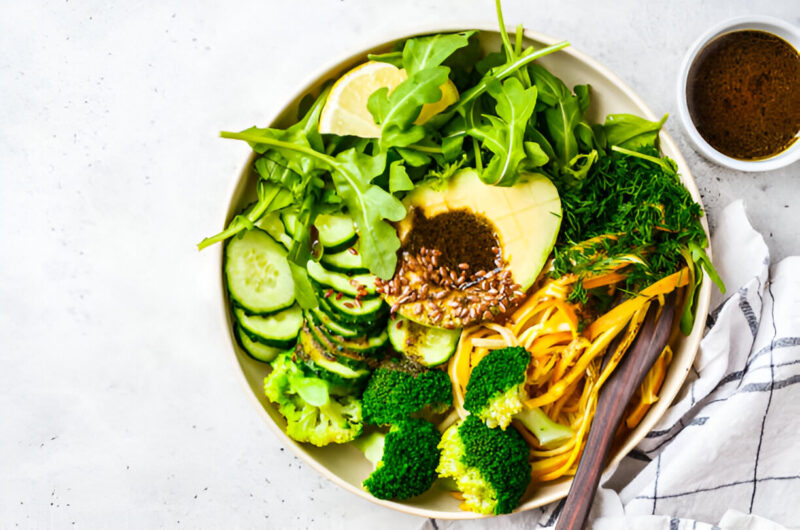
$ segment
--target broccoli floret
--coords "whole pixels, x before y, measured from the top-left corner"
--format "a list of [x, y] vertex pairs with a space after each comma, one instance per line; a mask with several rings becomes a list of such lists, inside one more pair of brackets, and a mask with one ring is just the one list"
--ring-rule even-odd
[[393, 423], [414, 416], [430, 417], [432, 415], [446, 411], [452, 405], [452, 390], [450, 380], [447, 374], [440, 370], [429, 370], [407, 360], [397, 362], [386, 362], [376, 369], [369, 381], [362, 397], [365, 422], [380, 425]]
[[369, 477], [363, 483], [364, 488], [375, 497], [386, 500], [397, 499], [402, 500], [422, 494], [429, 489], [437, 477], [436, 469], [439, 463], [440, 454], [438, 446], [442, 434], [430, 423], [421, 419], [408, 419], [393, 425], [387, 435], [377, 432], [358, 439], [355, 443], [376, 467]]
[[268, 398], [278, 405], [279, 411], [287, 421], [286, 433], [293, 439], [300, 442], [308, 442], [317, 446], [322, 446], [332, 443], [346, 443], [358, 437], [363, 429], [361, 402], [353, 396], [333, 396], [330, 391], [330, 383], [319, 378], [307, 376], [293, 360], [291, 351], [279, 355], [272, 363], [272, 371], [265, 379], [265, 392]]
[[440, 476], [452, 478], [464, 496], [463, 508], [482, 514], [500, 514], [509, 513], [516, 508], [531, 479], [531, 466], [529, 462], [529, 447], [519, 433], [512, 428], [506, 431], [488, 428], [476, 415], [470, 415], [464, 420], [448, 428], [443, 435], [440, 443], [441, 457], [437, 471]]
[[492, 351], [481, 360], [471, 373], [466, 389], [464, 408], [484, 421], [488, 427], [506, 429], [513, 419], [519, 420], [536, 436], [542, 446], [547, 447], [554, 446], [572, 437], [574, 433], [571, 428], [553, 421], [539, 409], [523, 409], [524, 389], [527, 368], [530, 361], [530, 355], [523, 347], [508, 347]]

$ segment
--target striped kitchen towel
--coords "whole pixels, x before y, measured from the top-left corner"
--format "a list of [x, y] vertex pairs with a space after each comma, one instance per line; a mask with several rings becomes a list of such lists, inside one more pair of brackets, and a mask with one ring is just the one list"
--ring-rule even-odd
[[[679, 396], [656, 427], [620, 465], [605, 478], [590, 515], [591, 527], [600, 530], [637, 529], [709, 529], [714, 528], [760, 530], [800, 527], [800, 256], [786, 258], [770, 270], [769, 253], [763, 239], [748, 223], [742, 200], [729, 205], [719, 216], [713, 242], [714, 263], [729, 290], [723, 295], [714, 288], [707, 330], [693, 368]], [[495, 518], [463, 522], [427, 521], [426, 528], [553, 528], [563, 501], [538, 510]]]

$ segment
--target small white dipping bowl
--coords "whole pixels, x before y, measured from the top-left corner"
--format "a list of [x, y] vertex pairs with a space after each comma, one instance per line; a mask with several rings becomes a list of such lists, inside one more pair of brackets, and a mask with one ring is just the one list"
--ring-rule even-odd
[[687, 101], [686, 88], [689, 71], [697, 56], [712, 40], [722, 35], [736, 31], [755, 30], [774, 34], [792, 45], [796, 50], [800, 49], [800, 29], [780, 19], [766, 16], [744, 16], [731, 19], [714, 26], [694, 42], [688, 51], [682, 63], [677, 85], [677, 100], [679, 117], [688, 136], [697, 151], [714, 163], [739, 171], [756, 172], [772, 170], [784, 167], [800, 159], [800, 140], [796, 140], [789, 148], [769, 158], [754, 160], [744, 160], [733, 158], [721, 153], [709, 144], [699, 133], [689, 113]]

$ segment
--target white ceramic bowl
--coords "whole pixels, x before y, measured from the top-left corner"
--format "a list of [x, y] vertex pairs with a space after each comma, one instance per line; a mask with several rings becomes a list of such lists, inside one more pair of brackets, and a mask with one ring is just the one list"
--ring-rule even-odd
[[731, 19], [714, 26], [695, 41], [686, 54], [681, 67], [677, 85], [677, 95], [678, 113], [683, 126], [690, 140], [698, 152], [711, 161], [723, 166], [740, 171], [755, 172], [772, 170], [784, 167], [800, 159], [800, 140], [794, 142], [789, 148], [774, 156], [765, 159], [748, 161], [736, 159], [723, 154], [710, 145], [698, 132], [689, 114], [686, 93], [686, 87], [689, 71], [696, 57], [710, 41], [724, 34], [742, 30], [758, 30], [777, 35], [800, 51], [800, 29], [782, 20], [766, 16], [745, 16]]
[[[471, 519], [483, 516], [458, 509], [459, 502], [446, 493], [434, 487], [426, 494], [404, 502], [392, 502], [375, 499], [361, 488], [361, 482], [371, 473], [371, 466], [359, 451], [350, 444], [329, 446], [320, 448], [295, 442], [284, 433], [285, 421], [263, 393], [263, 380], [269, 369], [268, 365], [255, 361], [240, 350], [233, 334], [230, 309], [222, 272], [222, 244], [217, 247], [219, 263], [220, 315], [227, 323], [230, 334], [231, 359], [260, 415], [282, 443], [318, 472], [335, 483], [353, 493], [385, 507], [420, 516], [445, 519]], [[586, 55], [571, 47], [538, 60], [570, 87], [582, 83], [591, 83], [593, 90], [589, 118], [593, 121], [602, 121], [608, 113], [634, 113], [651, 120], [658, 119], [639, 97], [618, 77]], [[661, 398], [611, 456], [609, 467], [617, 464], [652, 428], [678, 393], [695, 357], [704, 327], [710, 299], [710, 283], [706, 278], [699, 295], [695, 325], [690, 335], [680, 339], [661, 391]], [[303, 96], [310, 93], [317, 94], [324, 81], [336, 78], [354, 66], [364, 61], [367, 53], [379, 53], [390, 49], [394, 41], [415, 35], [389, 35], [384, 42], [370, 44], [345, 58], [337, 59], [310, 78], [309, 82], [299, 88], [294, 98], [284, 106], [276, 108], [270, 127], [285, 127], [296, 122], [298, 105]], [[226, 224], [246, 205], [254, 200], [256, 176], [252, 172], [252, 156], [233, 186], [225, 220]], [[565, 478], [534, 486], [523, 500], [517, 511], [529, 510], [566, 497], [572, 478]], [[677, 162], [684, 183], [696, 202], [702, 202], [687, 164], [668, 133], [661, 131], [661, 144], [663, 152]], [[499, 33], [491, 28], [482, 28], [481, 41], [484, 47], [496, 50], [500, 47]], [[538, 47], [554, 44], [557, 40], [538, 33], [526, 32], [526, 46], [534, 44]], [[459, 31], [464, 27], [422, 27], [419, 34]], [[704, 218], [703, 227], [708, 231]]]

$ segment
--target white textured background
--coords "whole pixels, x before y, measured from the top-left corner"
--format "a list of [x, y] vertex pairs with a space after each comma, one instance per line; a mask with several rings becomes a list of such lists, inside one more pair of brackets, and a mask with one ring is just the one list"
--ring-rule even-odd
[[[248, 152], [246, 145], [217, 139], [217, 131], [262, 124], [311, 72], [388, 32], [413, 31], [437, 22], [472, 24], [495, 20], [491, 0], [384, 1], [118, 2], [0, 2], [0, 313], [0, 528], [231, 528], [235, 527], [414, 528], [424, 521], [374, 506], [328, 483], [282, 448], [252, 407], [229, 360], [230, 347], [217, 306], [216, 264], [212, 254], [197, 254], [194, 243], [220, 228], [229, 192]], [[584, 2], [557, 0], [505, 0], [505, 21], [569, 40], [625, 79], [656, 112], [674, 115], [667, 125], [692, 166], [713, 226], [715, 212], [735, 198], [744, 197], [754, 226], [764, 234], [775, 261], [799, 250], [800, 166], [754, 176], [712, 166], [689, 148], [677, 122], [674, 88], [679, 63], [691, 42], [712, 24], [742, 14], [769, 14], [799, 24], [800, 10], [795, 0], [754, 1]]]

